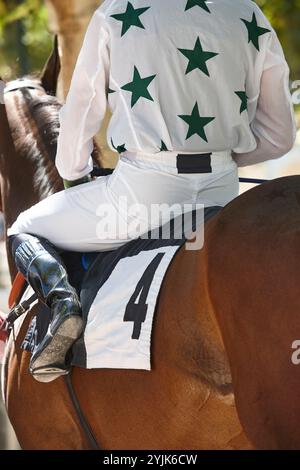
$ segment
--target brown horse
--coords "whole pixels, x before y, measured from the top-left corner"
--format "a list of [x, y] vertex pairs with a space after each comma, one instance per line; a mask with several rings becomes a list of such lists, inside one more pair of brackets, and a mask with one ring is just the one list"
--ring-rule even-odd
[[[206, 225], [204, 249], [197, 251], [180, 250], [165, 279], [157, 307], [152, 346], [152, 371], [72, 369], [72, 377], [74, 388], [86, 418], [100, 447], [108, 449], [201, 449], [300, 448], [299, 403], [300, 372], [292, 362], [292, 343], [300, 337], [299, 286], [300, 242], [300, 176], [273, 181], [248, 192], [234, 201]], [[8, 342], [4, 374], [4, 395], [9, 416], [23, 449], [89, 449], [90, 443], [79, 421], [64, 380], [60, 379], [50, 384], [37, 383], [28, 372], [29, 354], [20, 349], [33, 309]], [[30, 103], [48, 102], [41, 91], [32, 89], [24, 93], [16, 92], [6, 106], [8, 114], [17, 108], [24, 118], [18, 124], [27, 128], [24, 146], [14, 146], [10, 137], [4, 106], [0, 107], [1, 128], [0, 161], [2, 202], [7, 224], [11, 224], [19, 212], [60, 186], [47, 151], [49, 136], [57, 133], [40, 133], [41, 122], [56, 122], [55, 105], [42, 107], [44, 115], [37, 121]], [[28, 158], [33, 147], [37, 158]], [[49, 190], [39, 193], [44, 184]]]

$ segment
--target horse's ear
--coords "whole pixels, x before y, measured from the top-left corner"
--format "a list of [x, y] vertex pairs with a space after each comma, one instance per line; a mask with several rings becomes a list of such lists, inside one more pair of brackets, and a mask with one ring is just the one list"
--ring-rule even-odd
[[41, 77], [41, 82], [43, 87], [47, 93], [52, 95], [56, 95], [59, 74], [61, 69], [61, 65], [59, 53], [58, 38], [56, 34], [54, 41], [54, 46], [51, 54], [42, 72]]

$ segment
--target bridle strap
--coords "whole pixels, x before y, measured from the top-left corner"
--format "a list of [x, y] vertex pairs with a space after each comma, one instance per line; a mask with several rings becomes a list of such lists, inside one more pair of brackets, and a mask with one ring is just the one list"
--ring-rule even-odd
[[20, 89], [25, 89], [23, 88], [39, 90], [40, 91], [45, 92], [44, 88], [42, 86], [35, 82], [31, 80], [27, 79], [17, 79], [19, 80], [14, 80], [8, 83], [4, 89], [4, 94], [6, 94], [12, 92], [17, 91]]
[[81, 426], [92, 449], [95, 450], [101, 450], [96, 439], [86, 418], [83, 412], [76, 394], [73, 385], [72, 380], [71, 373], [64, 376], [65, 381], [70, 397], [78, 418]]

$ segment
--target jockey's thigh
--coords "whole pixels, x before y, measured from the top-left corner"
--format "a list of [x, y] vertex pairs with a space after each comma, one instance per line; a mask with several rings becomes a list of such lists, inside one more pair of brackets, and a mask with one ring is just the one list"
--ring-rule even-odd
[[163, 152], [162, 157], [139, 156], [135, 158], [129, 154], [121, 157], [112, 175], [104, 176], [92, 181], [52, 195], [21, 214], [8, 232], [8, 236], [19, 233], [28, 233], [46, 238], [59, 248], [71, 251], [101, 251], [114, 250], [158, 225], [162, 217], [164, 221], [168, 218], [174, 205], [182, 211], [190, 211], [191, 205], [203, 204], [207, 207], [216, 205], [223, 206], [238, 195], [238, 177], [236, 164], [229, 158], [215, 159], [212, 173], [202, 174], [179, 174], [172, 157]]
[[[59, 248], [68, 251], [81, 251], [90, 252], [99, 250], [99, 242], [97, 234], [97, 225], [99, 221], [98, 212], [100, 205], [108, 207], [110, 211], [110, 216], [112, 220], [117, 219], [117, 210], [114, 205], [109, 196], [109, 191], [107, 187], [110, 175], [98, 178], [93, 181], [73, 187], [63, 191], [53, 194], [20, 214], [16, 221], [8, 231], [8, 236], [21, 233], [27, 233], [48, 239], [52, 243]], [[115, 239], [109, 240], [101, 240], [101, 251], [111, 250], [117, 248], [122, 245], [119, 240]]]

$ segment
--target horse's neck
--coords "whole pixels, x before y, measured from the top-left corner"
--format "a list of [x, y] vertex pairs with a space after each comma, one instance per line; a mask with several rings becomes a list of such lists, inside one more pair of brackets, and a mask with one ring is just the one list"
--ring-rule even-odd
[[[32, 187], [32, 183], [28, 177], [28, 173], [27, 169], [21, 169], [18, 165], [18, 161], [12, 158], [9, 162], [9, 166], [7, 163], [1, 168], [1, 191], [2, 207], [6, 229], [7, 228], [11, 227], [21, 212], [30, 207], [36, 202], [38, 201], [38, 194], [34, 194], [31, 189]], [[13, 279], [16, 273], [15, 265], [8, 250], [8, 261], [11, 277]]]
[[[0, 162], [1, 184], [1, 206], [4, 216], [6, 228], [10, 227], [17, 218], [20, 213], [29, 208], [54, 191], [53, 186], [53, 181], [57, 175], [50, 174], [48, 175], [46, 170], [42, 172], [36, 168], [35, 162], [30, 160], [19, 154], [16, 150], [13, 142], [7, 117], [4, 106], [0, 106]], [[8, 256], [10, 271], [13, 278], [15, 272], [15, 268], [12, 259]], [[56, 184], [59, 189], [59, 181]]]

